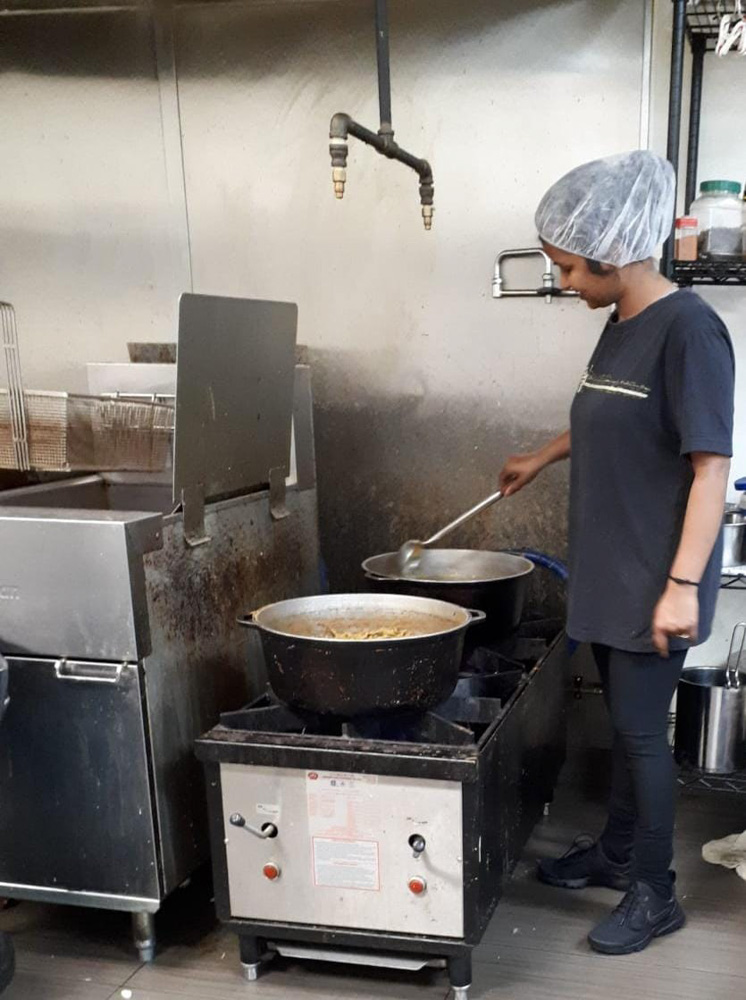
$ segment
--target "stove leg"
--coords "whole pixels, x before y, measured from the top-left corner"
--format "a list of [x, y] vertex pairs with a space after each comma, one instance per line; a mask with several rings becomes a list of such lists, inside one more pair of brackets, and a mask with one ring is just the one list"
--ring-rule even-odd
[[241, 963], [244, 975], [247, 982], [253, 982], [257, 981], [259, 977], [260, 963]]
[[467, 1000], [472, 981], [472, 963], [471, 954], [470, 953], [457, 957], [450, 958], [448, 961], [448, 973], [455, 1000]]
[[153, 962], [155, 957], [156, 943], [154, 920], [154, 914], [147, 912], [133, 912], [132, 917], [132, 924], [134, 944], [141, 962], [148, 963]]
[[242, 935], [239, 937], [240, 959], [245, 979], [249, 982], [254, 982], [258, 979], [260, 970], [261, 963], [265, 948], [264, 943], [261, 939]]

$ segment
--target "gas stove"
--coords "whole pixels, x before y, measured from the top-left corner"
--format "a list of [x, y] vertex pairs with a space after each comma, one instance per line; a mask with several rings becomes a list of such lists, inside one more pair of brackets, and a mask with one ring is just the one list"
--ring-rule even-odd
[[346, 721], [297, 715], [267, 694], [241, 710], [222, 714], [220, 723], [197, 742], [197, 752], [206, 769], [218, 916], [238, 933], [246, 978], [255, 980], [262, 962], [274, 954], [414, 969], [445, 965], [457, 1000], [466, 1000], [471, 979], [471, 949], [479, 942], [498, 901], [503, 877], [511, 870], [553, 790], [565, 753], [566, 640], [556, 622], [527, 623], [507, 644], [471, 652], [452, 697], [428, 713]]

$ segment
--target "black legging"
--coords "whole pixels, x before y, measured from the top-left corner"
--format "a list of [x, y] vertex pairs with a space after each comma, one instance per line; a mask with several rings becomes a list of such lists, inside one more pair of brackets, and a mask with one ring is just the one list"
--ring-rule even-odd
[[633, 653], [595, 644], [593, 648], [614, 730], [612, 781], [608, 821], [601, 839], [604, 850], [613, 861], [624, 862], [632, 858], [634, 877], [646, 882], [659, 892], [667, 894], [670, 890], [669, 868], [672, 860], [675, 805], [675, 769], [667, 738], [668, 710], [681, 673], [687, 651], [675, 652], [665, 659], [656, 654]]

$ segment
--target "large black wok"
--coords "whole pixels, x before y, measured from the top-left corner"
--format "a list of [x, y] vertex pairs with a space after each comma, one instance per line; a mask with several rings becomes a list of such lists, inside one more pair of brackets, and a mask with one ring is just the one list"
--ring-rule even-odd
[[461, 549], [424, 549], [416, 570], [402, 574], [397, 567], [397, 553], [393, 552], [370, 557], [361, 564], [369, 585], [374, 590], [436, 599], [484, 611], [487, 617], [469, 636], [469, 646], [486, 645], [509, 636], [520, 623], [529, 579], [534, 567], [532, 562], [521, 556], [501, 552]]
[[441, 601], [396, 594], [343, 594], [301, 598], [268, 605], [240, 620], [240, 624], [259, 630], [265, 655], [269, 683], [278, 698], [292, 708], [307, 713], [347, 717], [398, 712], [422, 712], [448, 699], [457, 683], [463, 652], [465, 630], [475, 621], [483, 620], [484, 614]]

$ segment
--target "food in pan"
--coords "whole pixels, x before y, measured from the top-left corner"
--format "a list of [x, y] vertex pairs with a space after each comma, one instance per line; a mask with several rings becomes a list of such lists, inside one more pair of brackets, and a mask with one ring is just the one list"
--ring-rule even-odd
[[348, 640], [383, 639], [406, 638], [416, 634], [409, 630], [402, 628], [385, 628], [385, 627], [373, 628], [341, 629], [326, 625], [325, 628], [325, 633], [324, 637], [337, 639]]
[[289, 618], [272, 626], [278, 631], [288, 634], [311, 638], [332, 639], [345, 641], [388, 640], [411, 638], [434, 634], [455, 628], [452, 620], [434, 615], [419, 614], [381, 615], [372, 616], [368, 614], [357, 616], [348, 612], [332, 617], [327, 613], [323, 615], [306, 615]]

